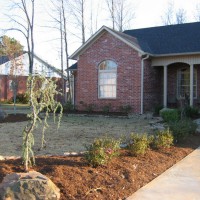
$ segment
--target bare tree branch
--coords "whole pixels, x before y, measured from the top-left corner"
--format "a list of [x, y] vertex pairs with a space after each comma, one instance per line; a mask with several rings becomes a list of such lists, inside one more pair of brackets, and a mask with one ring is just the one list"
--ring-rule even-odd
[[106, 4], [107, 4], [110, 15], [112, 22], [112, 28], [117, 30], [121, 32], [127, 28], [129, 28], [130, 22], [135, 18], [135, 14], [134, 10], [130, 4], [129, 4], [127, 0], [106, 0]]

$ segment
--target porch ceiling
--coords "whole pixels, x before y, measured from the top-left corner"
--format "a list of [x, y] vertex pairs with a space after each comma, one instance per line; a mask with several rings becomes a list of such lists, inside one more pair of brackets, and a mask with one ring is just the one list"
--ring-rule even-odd
[[200, 54], [196, 55], [179, 55], [158, 57], [153, 57], [152, 60], [152, 66], [167, 66], [173, 63], [175, 63], [180, 62], [190, 64], [188, 65], [200, 64]]

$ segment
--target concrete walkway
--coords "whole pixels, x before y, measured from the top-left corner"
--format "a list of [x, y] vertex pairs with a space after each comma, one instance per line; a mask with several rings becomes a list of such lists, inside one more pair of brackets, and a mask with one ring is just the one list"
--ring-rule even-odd
[[140, 189], [131, 196], [125, 200], [200, 200], [200, 147], [194, 151], [182, 160], [172, 167], [155, 179], [145, 186]]

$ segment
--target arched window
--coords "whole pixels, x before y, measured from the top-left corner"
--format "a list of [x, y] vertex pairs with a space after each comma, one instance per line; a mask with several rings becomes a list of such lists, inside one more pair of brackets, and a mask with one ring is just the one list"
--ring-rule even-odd
[[98, 85], [98, 94], [99, 98], [116, 98], [117, 82], [117, 65], [114, 61], [110, 60], [106, 60], [102, 62], [101, 62], [98, 67], [98, 78], [99, 76]]
[[[185, 98], [187, 95], [189, 98], [190, 94], [190, 70], [188, 66], [187, 68], [183, 68], [179, 70], [178, 71], [177, 91], [177, 98]], [[197, 71], [198, 70], [194, 69], [194, 74], [193, 78], [194, 76], [193, 87], [193, 97], [196, 98], [197, 96]]]

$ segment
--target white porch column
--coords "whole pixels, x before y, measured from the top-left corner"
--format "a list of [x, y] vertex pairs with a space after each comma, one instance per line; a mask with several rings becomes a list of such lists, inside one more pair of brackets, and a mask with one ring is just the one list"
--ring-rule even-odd
[[167, 66], [168, 65], [164, 66], [164, 82], [163, 87], [164, 85], [163, 90], [164, 91], [163, 98], [163, 105], [166, 109], [167, 105]]
[[190, 106], [193, 106], [193, 89], [194, 75], [194, 68], [192, 64], [190, 66]]

